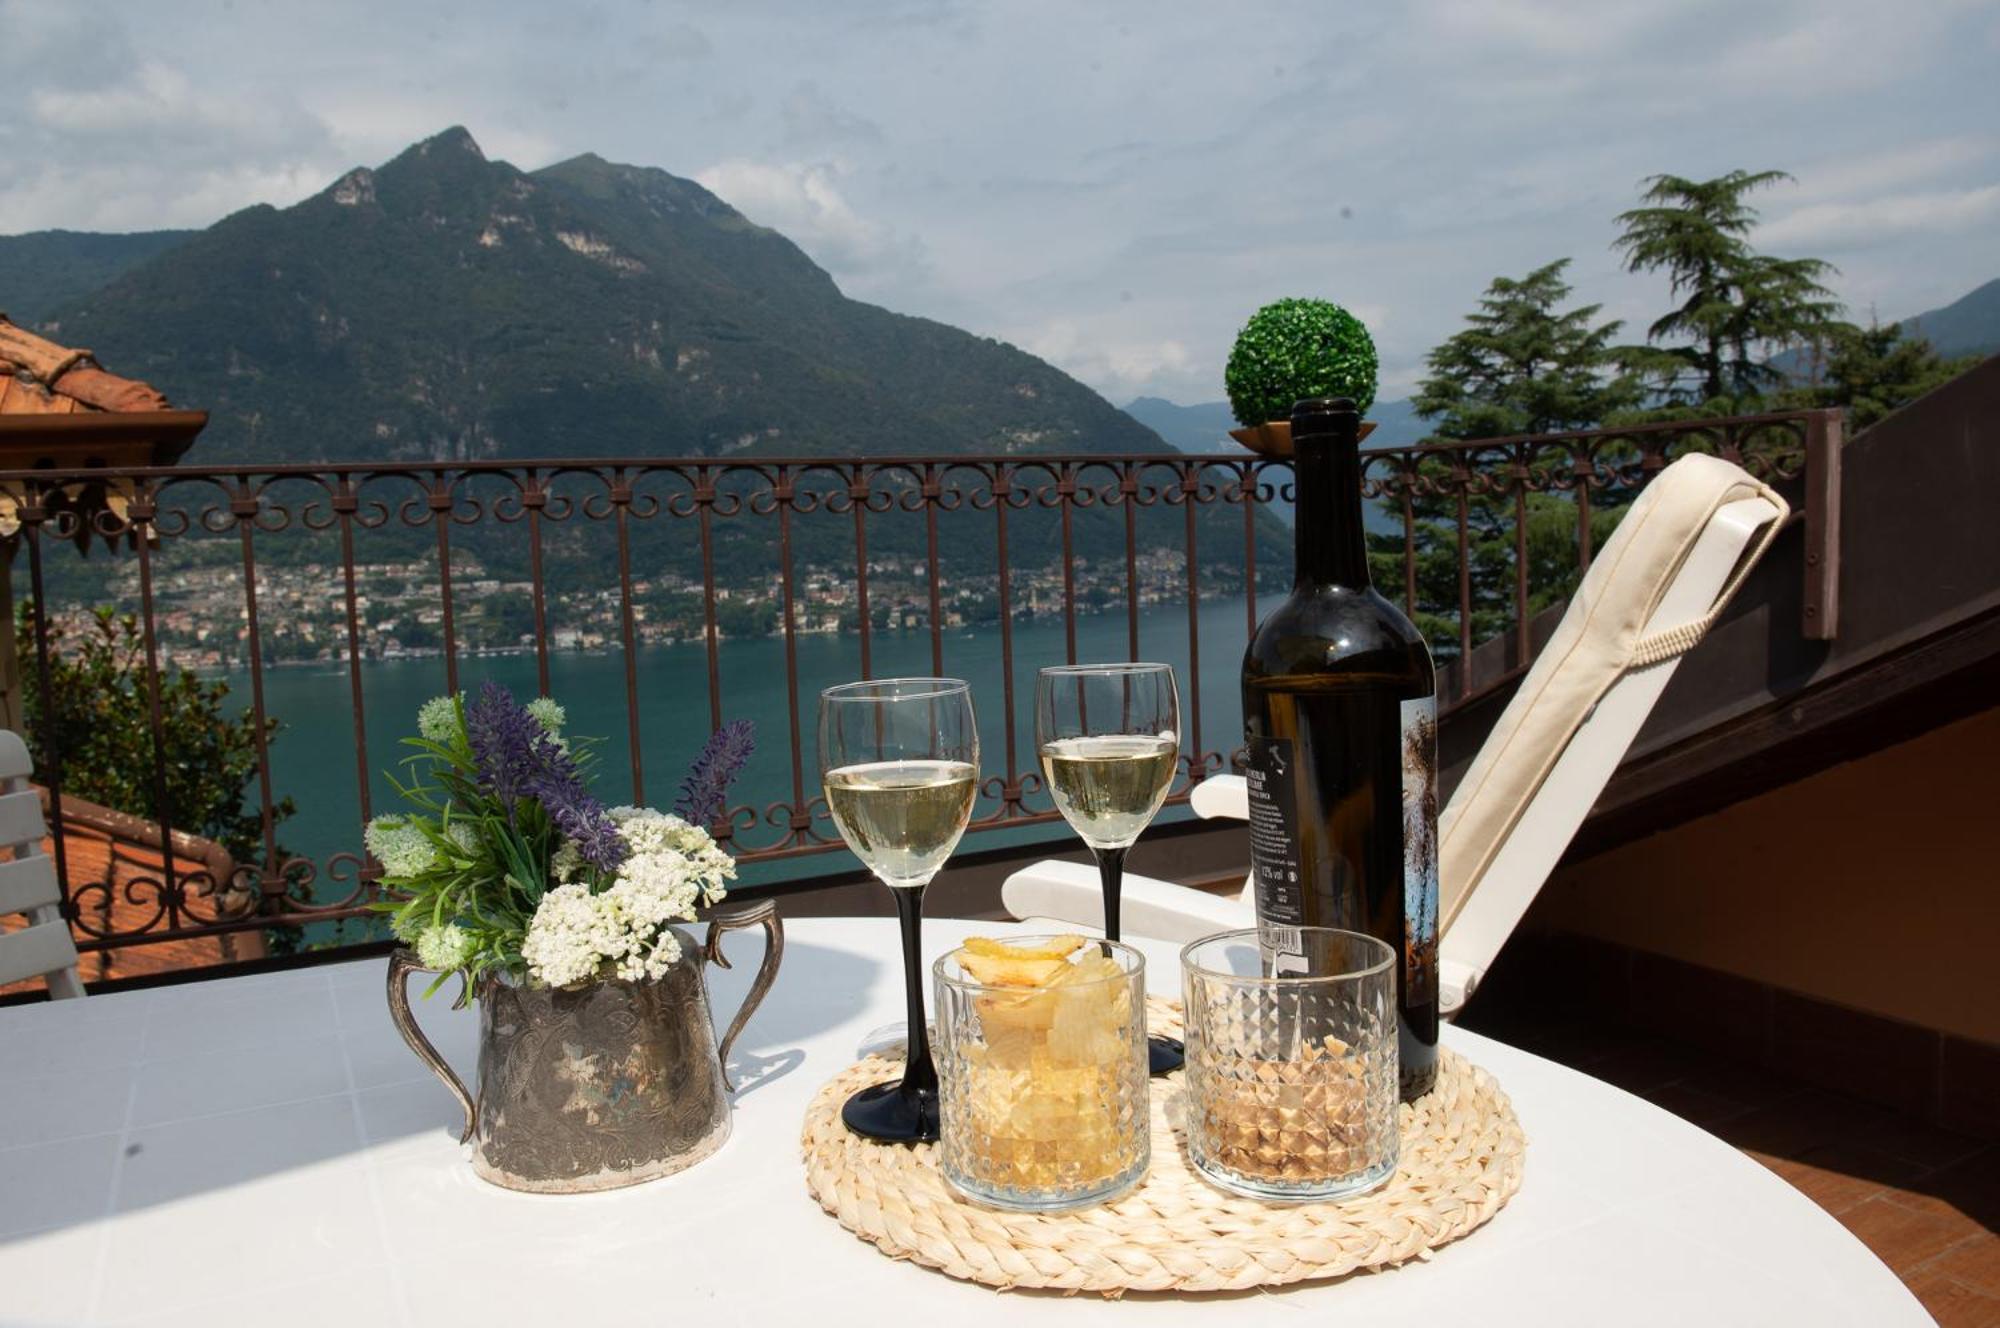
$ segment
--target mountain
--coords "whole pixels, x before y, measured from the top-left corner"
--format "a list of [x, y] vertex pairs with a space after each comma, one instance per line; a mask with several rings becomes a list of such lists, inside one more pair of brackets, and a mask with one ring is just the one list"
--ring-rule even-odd
[[212, 412], [193, 460], [463, 460], [515, 456], [861, 454], [1161, 450], [1157, 436], [1057, 368], [1001, 342], [851, 300], [796, 246], [688, 179], [585, 155], [530, 173], [486, 158], [468, 132], [456, 127], [413, 146], [378, 169], [356, 169], [294, 207], [248, 207], [41, 313], [68, 344], [89, 346], [120, 372], [151, 381], [176, 402]]
[[[1156, 397], [1137, 397], [1124, 408], [1125, 412], [1180, 450], [1192, 452], [1233, 451], [1239, 446], [1227, 435], [1237, 424], [1227, 401], [1184, 406]], [[1366, 442], [1368, 447], [1392, 447], [1412, 445], [1423, 440], [1427, 431], [1409, 400], [1376, 401], [1366, 416], [1378, 426]]]
[[[691, 180], [586, 154], [530, 173], [486, 158], [468, 132], [451, 128], [374, 169], [354, 169], [296, 206], [251, 206], [44, 310], [38, 323], [211, 418], [188, 463], [354, 461], [421, 463], [535, 457], [680, 456], [937, 456], [976, 453], [1160, 453], [1159, 436], [1059, 369], [1004, 343], [852, 300], [799, 248]], [[546, 575], [559, 587], [601, 584], [614, 534], [602, 511], [579, 502], [567, 522], [546, 528]], [[767, 512], [715, 522], [713, 559], [726, 585], [757, 581], [778, 565], [774, 525]], [[647, 501], [629, 533], [635, 567], [694, 575], [702, 552], [686, 521]], [[969, 499], [937, 515], [953, 574], [990, 572], [996, 562], [995, 513]], [[799, 566], [851, 567], [855, 531], [843, 508], [801, 504], [791, 546]], [[530, 556], [521, 524], [483, 520], [453, 532], [452, 543], [502, 578], [523, 576]], [[1123, 566], [1124, 515], [1106, 504], [1076, 510], [1071, 554], [1077, 565]], [[1053, 507], [1009, 507], [1009, 554], [1017, 565], [1048, 565], [1062, 555], [1061, 523]], [[870, 558], [926, 559], [929, 535], [917, 510], [894, 502], [867, 523]], [[1202, 561], [1223, 570], [1241, 559], [1241, 512], [1219, 503], [1197, 515]], [[399, 520], [368, 530], [363, 558], [421, 557], [432, 532]], [[1162, 502], [1138, 514], [1142, 547], [1181, 545], [1183, 513]], [[264, 541], [259, 559], [325, 559], [330, 537]], [[1284, 527], [1266, 514], [1259, 538], [1279, 557]], [[741, 473], [723, 482], [739, 496], [757, 483]], [[908, 472], [890, 472], [882, 485], [909, 484]], [[648, 480], [655, 497], [677, 481]]]
[[2000, 353], [2000, 277], [1986, 283], [1949, 305], [1917, 315], [1903, 321], [1904, 330], [1926, 336], [1939, 354], [1948, 358], [1972, 354], [1987, 355]]
[[13, 236], [0, 236], [0, 310], [24, 325], [42, 322], [61, 308], [102, 287], [129, 270], [188, 239], [195, 231], [171, 230], [125, 234], [102, 234], [54, 230]]
[[1228, 437], [1228, 431], [1237, 425], [1227, 401], [1184, 406], [1158, 397], [1142, 396], [1124, 406], [1126, 413], [1155, 432], [1171, 446], [1182, 451], [1202, 453], [1234, 450], [1239, 446]]

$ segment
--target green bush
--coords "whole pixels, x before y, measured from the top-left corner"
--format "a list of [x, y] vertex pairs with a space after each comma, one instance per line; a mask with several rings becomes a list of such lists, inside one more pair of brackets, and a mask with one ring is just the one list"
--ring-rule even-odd
[[1365, 326], [1344, 308], [1325, 300], [1295, 298], [1278, 300], [1258, 310], [1238, 334], [1225, 370], [1225, 385], [1236, 419], [1246, 427], [1289, 418], [1296, 401], [1319, 397], [1349, 397], [1364, 414], [1375, 398], [1379, 365], [1374, 344]]

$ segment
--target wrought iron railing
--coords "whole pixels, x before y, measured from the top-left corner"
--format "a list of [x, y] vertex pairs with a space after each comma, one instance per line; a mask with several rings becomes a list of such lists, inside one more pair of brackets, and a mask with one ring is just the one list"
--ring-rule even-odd
[[[1077, 660], [1079, 620], [1094, 611], [1123, 616], [1125, 653], [1140, 656], [1142, 611], [1185, 610], [1186, 736], [1175, 796], [1225, 767], [1235, 743], [1202, 714], [1202, 601], [1239, 594], [1246, 633], [1287, 579], [1281, 513], [1291, 502], [1290, 464], [1240, 453], [829, 459], [608, 459], [419, 464], [313, 464], [0, 473], [0, 527], [12, 542], [13, 593], [25, 599], [22, 684], [51, 715], [56, 622], [74, 605], [107, 600], [136, 618], [153, 754], [151, 816], [173, 833], [161, 689], [176, 656], [236, 667], [257, 723], [256, 838], [227, 882], [164, 855], [159, 876], [81, 883], [58, 861], [80, 947], [90, 951], [359, 917], [375, 897], [377, 873], [360, 849], [360, 827], [377, 807], [370, 773], [393, 756], [371, 748], [365, 665], [383, 637], [368, 578], [434, 570], [435, 605], [406, 620], [434, 635], [439, 688], [457, 691], [466, 662], [494, 642], [469, 631], [494, 578], [466, 568], [513, 559], [537, 687], [546, 692], [569, 630], [555, 621], [581, 594], [608, 614], [607, 648], [622, 653], [623, 735], [634, 802], [648, 794], [640, 720], [649, 706], [694, 704], [685, 697], [642, 696], [638, 659], [663, 596], [683, 605], [683, 624], [700, 650], [708, 722], [730, 717], [723, 620], [749, 597], [768, 596], [786, 672], [781, 797], [730, 809], [713, 828], [747, 864], [792, 859], [840, 847], [812, 774], [811, 697], [800, 695], [800, 645], [837, 605], [861, 676], [874, 676], [887, 631], [928, 637], [928, 668], [953, 670], [950, 619], [968, 584], [991, 617], [999, 659], [1002, 743], [989, 756], [975, 833], [1055, 820], [1020, 732], [1028, 718], [1016, 685], [1016, 661], [1017, 619], [1053, 595], [1067, 661]], [[1817, 411], [1375, 450], [1366, 453], [1363, 490], [1376, 502], [1378, 585], [1431, 623], [1441, 663], [1471, 656], [1483, 603], [1516, 640], [1513, 668], [1477, 684], [1466, 667], [1447, 672], [1446, 712], [1526, 669], [1536, 596], [1528, 549], [1529, 502], [1545, 494], [1574, 507], [1574, 577], [1588, 567], [1606, 509], [1621, 506], [1672, 458], [1693, 449], [1728, 456], [1768, 479], [1806, 482], [1807, 635], [1831, 635], [1839, 415]], [[284, 851], [268, 742], [270, 645], [300, 601], [275, 606], [265, 588], [274, 567], [323, 583], [332, 622], [319, 662], [346, 675], [327, 684], [325, 704], [351, 708], [356, 786], [351, 846], [312, 859]], [[216, 659], [187, 649], [190, 610], [170, 604], [194, 580], [205, 586]], [[60, 734], [33, 735], [54, 821], [61, 821], [65, 771]], [[1513, 566], [1496, 572], [1489, 551], [1511, 521]], [[75, 557], [89, 546], [110, 546], [112, 562]]]

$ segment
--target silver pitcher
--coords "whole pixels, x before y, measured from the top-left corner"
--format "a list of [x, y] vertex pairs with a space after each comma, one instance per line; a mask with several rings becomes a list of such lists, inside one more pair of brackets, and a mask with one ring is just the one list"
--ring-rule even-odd
[[[712, 919], [700, 950], [687, 933], [673, 927], [682, 955], [662, 978], [645, 981], [607, 980], [571, 989], [532, 988], [488, 972], [472, 991], [462, 986], [455, 1008], [477, 995], [481, 1032], [477, 1100], [418, 1028], [408, 1001], [407, 976], [428, 971], [407, 948], [393, 953], [388, 970], [388, 997], [393, 1019], [408, 1044], [457, 1097], [465, 1113], [461, 1142], [473, 1141], [472, 1168], [484, 1179], [509, 1189], [545, 1193], [579, 1193], [633, 1185], [681, 1170], [716, 1152], [730, 1131], [730, 1084], [725, 1066], [730, 1047], [772, 984], [782, 956], [784, 931], [774, 903], [766, 900]], [[717, 1048], [704, 981], [705, 961], [730, 967], [719, 946], [724, 931], [762, 925], [768, 947], [756, 978]]]

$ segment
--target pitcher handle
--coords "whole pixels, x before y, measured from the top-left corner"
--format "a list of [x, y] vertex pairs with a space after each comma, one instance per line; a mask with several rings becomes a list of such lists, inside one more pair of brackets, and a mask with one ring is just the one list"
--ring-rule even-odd
[[727, 1072], [727, 1059], [731, 1046], [767, 993], [775, 979], [784, 948], [783, 924], [773, 900], [765, 899], [726, 914], [718, 914], [711, 919], [704, 946], [706, 959], [725, 969], [732, 967], [722, 952], [720, 939], [725, 931], [762, 925], [767, 935], [767, 948], [756, 977], [718, 1047], [724, 1085], [729, 1092], [735, 1091]]
[[[410, 949], [402, 948], [391, 953], [387, 974], [388, 1001], [394, 1023], [409, 1047], [454, 1094], [464, 1112], [464, 1124], [459, 1143], [468, 1142], [473, 1136], [476, 1112], [473, 1100], [460, 1079], [431, 1043], [414, 1018], [407, 996], [407, 978], [412, 973], [439, 973], [444, 971], [424, 966]], [[461, 989], [452, 1009], [464, 1009], [471, 988], [461, 973]]]

